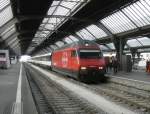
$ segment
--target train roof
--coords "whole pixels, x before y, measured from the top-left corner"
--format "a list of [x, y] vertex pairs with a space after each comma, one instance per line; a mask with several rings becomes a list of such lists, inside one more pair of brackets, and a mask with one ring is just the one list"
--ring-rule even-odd
[[33, 58], [37, 58], [47, 56], [51, 56], [51, 53], [46, 53], [46, 54], [34, 56], [35, 57], [31, 57], [33, 60]]
[[96, 42], [87, 40], [81, 40], [83, 41], [78, 41], [68, 44], [65, 45], [60, 48], [56, 49], [55, 51], [64, 49], [69, 48], [73, 48], [79, 46], [84, 46], [82, 45], [87, 46], [95, 46], [99, 47], [99, 46]]

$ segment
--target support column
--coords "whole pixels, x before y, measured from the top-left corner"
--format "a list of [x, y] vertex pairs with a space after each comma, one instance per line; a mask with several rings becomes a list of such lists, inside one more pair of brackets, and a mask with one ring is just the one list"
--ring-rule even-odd
[[120, 59], [121, 61], [121, 56], [123, 55], [123, 51], [126, 43], [126, 39], [116, 39], [114, 40], [114, 44], [116, 51], [116, 55], [119, 61]]
[[119, 39], [115, 38], [114, 40], [114, 44], [116, 51], [116, 56], [120, 64], [120, 70], [122, 70], [122, 55], [124, 54], [123, 51], [126, 43], [126, 39]]
[[132, 62], [133, 66], [135, 62], [135, 56], [137, 52], [137, 49], [130, 49], [132, 55], [132, 59], [133, 63]]
[[137, 53], [138, 60], [140, 60], [140, 54], [142, 53], [138, 52]]

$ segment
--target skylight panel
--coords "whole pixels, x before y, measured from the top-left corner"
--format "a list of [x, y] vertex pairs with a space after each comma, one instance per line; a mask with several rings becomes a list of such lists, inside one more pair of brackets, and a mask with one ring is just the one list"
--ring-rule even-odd
[[6, 39], [14, 33], [16, 32], [16, 28], [14, 27], [12, 28], [8, 31], [6, 31], [8, 32], [2, 35], [2, 39], [5, 40]]
[[6, 35], [8, 31], [9, 32], [13, 27], [14, 29], [15, 25], [13, 25], [11, 26], [6, 29], [4, 29], [6, 30], [2, 32], [1, 35], [2, 37], [5, 33]]
[[13, 46], [19, 45], [19, 41], [18, 40], [11, 45], [9, 46], [11, 47], [15, 47]]
[[12, 39], [8, 42], [5, 42], [9, 45], [13, 43], [19, 39], [16, 37]]
[[133, 40], [128, 40], [127, 43], [130, 47], [138, 47], [142, 45], [135, 39], [131, 39]]
[[58, 41], [55, 43], [58, 47], [62, 47], [64, 44], [64, 42]]
[[109, 48], [105, 47], [107, 46], [101, 45], [100, 44], [100, 49], [104, 51], [109, 50]]
[[50, 7], [47, 13], [48, 15], [52, 15], [56, 9], [56, 6], [52, 6], [54, 7]]
[[45, 27], [46, 29], [53, 30], [54, 29], [54, 25], [50, 24], [46, 24]]
[[114, 50], [115, 48], [114, 44], [112, 43], [108, 43], [110, 44], [106, 44], [110, 49]]
[[70, 9], [71, 9], [78, 3], [74, 2], [70, 2], [62, 1], [60, 5], [64, 6]]
[[42, 31], [46, 34], [49, 34], [51, 32], [47, 31]]
[[78, 38], [77, 38], [72, 35], [70, 35], [69, 38], [71, 38], [74, 42], [79, 41]]
[[83, 29], [78, 32], [76, 33], [82, 38], [88, 40], [94, 40], [96, 38], [90, 34], [86, 29]]
[[[78, 11], [78, 6], [82, 6], [81, 7], [85, 5], [88, 1], [89, 2], [89, 0], [87, 1], [81, 0], [64, 0], [56, 1], [54, 0], [52, 4], [47, 13], [47, 15], [51, 16], [50, 17], [43, 20], [39, 28], [39, 30], [43, 30], [43, 31], [47, 29], [52, 30], [52, 31], [48, 33], [46, 37], [48, 37], [63, 24], [69, 19], [64, 16], [73, 16], [76, 11]], [[43, 42], [43, 40], [38, 42], [40, 43], [39, 44]]]
[[55, 45], [50, 45], [51, 48], [55, 50], [56, 48], [57, 50], [57, 46]]
[[133, 24], [131, 20], [130, 20], [120, 11], [117, 12], [101, 20], [101, 23], [105, 25], [112, 33], [118, 33], [123, 32], [134, 29], [135, 27], [136, 29], [136, 25]]
[[150, 1], [148, 0], [141, 0], [137, 1], [136, 3], [134, 3], [131, 5], [127, 7], [122, 10], [125, 14], [129, 16], [129, 19], [130, 17], [132, 21], [136, 23], [135, 24], [139, 27], [145, 26], [149, 24], [150, 24]]
[[10, 4], [10, 0], [0, 0], [0, 10], [1, 10], [6, 6], [9, 4]]
[[53, 1], [52, 5], [51, 6], [51, 7], [59, 5], [60, 1]]
[[7, 8], [0, 13], [0, 26], [2, 26], [3, 25], [11, 19], [13, 18], [13, 16], [11, 6], [8, 6]]
[[62, 19], [58, 18], [50, 18], [48, 22], [49, 23], [57, 25], [59, 22], [60, 24], [60, 20]]
[[48, 23], [46, 22], [50, 19], [48, 18], [44, 18], [42, 22], [43, 23]]
[[99, 28], [95, 25], [91, 25], [86, 28], [97, 38], [101, 38], [107, 36], [107, 35], [103, 30]]
[[63, 7], [59, 6], [56, 10], [54, 14], [57, 15], [67, 15], [67, 12], [68, 14], [70, 10], [67, 9]]
[[146, 37], [142, 37], [144, 38], [138, 38], [137, 40], [141, 42], [143, 45], [144, 46], [150, 46], [150, 39]]
[[64, 41], [69, 44], [73, 42], [69, 37], [65, 37], [67, 38], [64, 38]]

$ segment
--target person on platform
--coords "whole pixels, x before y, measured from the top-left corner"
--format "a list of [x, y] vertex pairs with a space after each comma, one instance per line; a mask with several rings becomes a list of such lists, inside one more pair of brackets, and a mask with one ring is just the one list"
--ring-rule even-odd
[[150, 73], [150, 60], [149, 58], [146, 62], [146, 72]]
[[112, 60], [112, 64], [114, 73], [117, 73], [118, 71], [118, 61], [116, 57], [113, 57]]
[[112, 69], [112, 60], [113, 56], [111, 57], [109, 57], [109, 63], [108, 64], [110, 72]]

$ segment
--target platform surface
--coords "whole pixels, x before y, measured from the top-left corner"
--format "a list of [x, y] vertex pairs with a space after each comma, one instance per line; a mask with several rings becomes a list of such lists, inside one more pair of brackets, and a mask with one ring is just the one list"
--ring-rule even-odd
[[9, 114], [11, 112], [12, 108], [12, 106], [16, 98], [17, 84], [19, 76], [20, 65], [19, 63], [15, 65], [10, 65], [12, 66], [8, 69], [0, 69], [0, 114]]
[[131, 72], [126, 72], [120, 71], [116, 73], [114, 73], [111, 71], [109, 71], [106, 75], [110, 76], [114, 76], [126, 78], [140, 81], [149, 82], [150, 84], [150, 73], [145, 72], [145, 71], [138, 70], [134, 70]]

